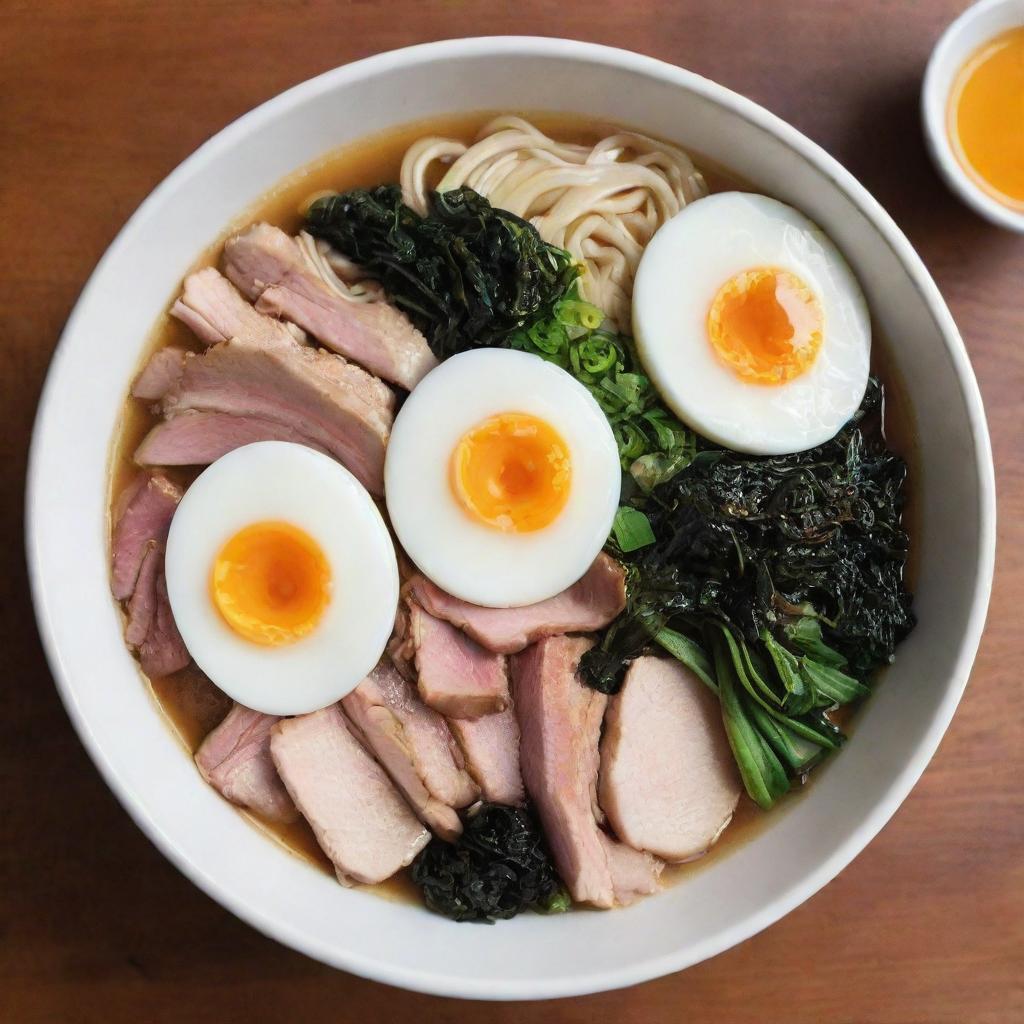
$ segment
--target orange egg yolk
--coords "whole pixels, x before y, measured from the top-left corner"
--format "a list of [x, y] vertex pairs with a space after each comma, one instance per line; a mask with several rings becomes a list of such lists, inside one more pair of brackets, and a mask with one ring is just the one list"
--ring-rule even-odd
[[1017, 28], [997, 36], [981, 47], [966, 63], [956, 77], [950, 96], [948, 112], [948, 129], [954, 151], [962, 166], [980, 186], [994, 198], [1013, 209], [1024, 210], [1024, 28]]
[[768, 267], [759, 267], [737, 274], [723, 284], [713, 299], [707, 318], [707, 328], [710, 341], [719, 359], [745, 382], [777, 386], [798, 377], [812, 365], [821, 347], [823, 328], [823, 314], [817, 297], [799, 277], [789, 271]]
[[544, 420], [525, 413], [506, 413], [491, 417], [466, 432], [459, 441], [453, 453], [451, 468], [452, 489], [460, 504], [473, 519], [506, 532], [530, 532], [549, 526], [558, 516], [568, 500], [571, 480], [571, 462], [568, 447], [556, 430]]
[[270, 646], [290, 645], [316, 629], [330, 598], [331, 580], [330, 566], [318, 543], [301, 529], [284, 522], [268, 521], [246, 526], [227, 541], [216, 557], [211, 574], [211, 592], [214, 603], [226, 623], [240, 636], [254, 643]]

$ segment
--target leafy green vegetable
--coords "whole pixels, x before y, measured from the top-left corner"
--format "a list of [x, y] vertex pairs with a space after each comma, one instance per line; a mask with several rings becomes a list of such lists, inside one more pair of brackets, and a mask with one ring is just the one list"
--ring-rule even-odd
[[719, 693], [730, 741], [751, 797], [766, 807], [782, 793], [774, 759], [791, 773], [801, 774], [844, 739], [824, 712], [867, 696], [866, 677], [891, 659], [896, 645], [915, 624], [903, 576], [908, 540], [901, 522], [906, 465], [886, 447], [880, 428], [881, 388], [872, 380], [859, 413], [835, 438], [808, 452], [768, 458], [741, 455], [707, 445], [695, 454], [687, 470], [645, 494], [637, 491], [629, 501], [648, 518], [656, 542], [628, 552], [615, 540], [608, 546], [627, 566], [627, 608], [580, 663], [583, 680], [602, 692], [615, 692], [630, 660], [657, 642]]
[[323, 238], [380, 279], [391, 301], [405, 311], [424, 334], [439, 359], [470, 348], [499, 344], [511, 332], [553, 316], [555, 304], [564, 297], [582, 269], [566, 251], [545, 243], [531, 224], [493, 206], [469, 187], [431, 195], [431, 215], [423, 217], [403, 203], [399, 186], [382, 185], [370, 190], [355, 190], [318, 199], [308, 210], [305, 227], [313, 236]]
[[657, 632], [654, 638], [666, 651], [689, 668], [715, 693], [719, 694], [719, 687], [714, 676], [714, 667], [704, 651], [699, 644], [682, 634], [664, 627]]
[[613, 430], [623, 470], [629, 472], [636, 487], [646, 493], [687, 466], [696, 452], [696, 436], [681, 424], [663, 404], [651, 381], [643, 372], [630, 339], [601, 328], [603, 314], [598, 308], [580, 299], [574, 285], [565, 297], [555, 305], [552, 316], [513, 332], [503, 344], [537, 354], [566, 370], [586, 386], [604, 412]]
[[405, 311], [426, 336], [438, 359], [477, 347], [504, 346], [531, 352], [559, 365], [587, 387], [605, 413], [615, 436], [622, 467], [645, 493], [689, 464], [696, 449], [695, 437], [665, 407], [648, 377], [643, 373], [630, 340], [603, 329], [604, 312], [579, 297], [576, 280], [583, 269], [568, 252], [544, 242], [530, 223], [492, 205], [469, 187], [430, 195], [430, 215], [422, 216], [403, 204], [399, 186], [382, 186], [323, 197], [310, 206], [305, 227], [312, 235], [323, 238], [381, 280], [390, 300]]
[[612, 532], [619, 550], [625, 553], [637, 550], [654, 542], [655, 538], [649, 521], [643, 512], [630, 506], [620, 506], [613, 520]]
[[764, 809], [769, 809], [789, 788], [788, 775], [769, 744], [755, 724], [743, 702], [730, 658], [723, 639], [719, 638], [713, 645], [715, 673], [718, 683], [726, 733], [747, 792]]
[[568, 909], [571, 901], [554, 868], [535, 817], [530, 810], [484, 803], [476, 812], [464, 818], [464, 831], [454, 844], [434, 837], [412, 864], [412, 879], [422, 890], [427, 908], [457, 921], [477, 920], [490, 922], [510, 918], [527, 909], [553, 914]]

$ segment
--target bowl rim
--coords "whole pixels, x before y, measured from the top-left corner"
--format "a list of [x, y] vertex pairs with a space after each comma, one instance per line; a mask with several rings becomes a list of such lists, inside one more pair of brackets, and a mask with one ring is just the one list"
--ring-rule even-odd
[[[255, 929], [319, 961], [380, 982], [430, 994], [481, 999], [534, 999], [572, 996], [625, 987], [678, 971], [722, 952], [760, 932], [812, 896], [848, 865], [887, 823], [921, 775], [941, 741], [964, 690], [984, 626], [994, 567], [995, 541], [995, 483], [989, 436], [979, 389], [961, 337], [934, 281], [904, 234], [867, 190], [829, 154], [781, 119], [750, 100], [699, 75], [657, 59], [618, 48], [559, 38], [523, 36], [492, 36], [432, 42], [386, 52], [335, 68], [284, 91], [232, 122], [193, 152], [151, 192], [113, 240], [83, 289], [55, 349], [40, 398], [29, 455], [26, 495], [26, 550], [33, 604], [42, 644], [60, 696], [83, 745], [110, 789], [144, 834], [193, 884]], [[583, 971], [548, 980], [526, 979], [483, 985], [441, 974], [409, 969], [312, 939], [291, 925], [222, 890], [136, 802], [131, 789], [120, 781], [74, 698], [73, 670], [61, 657], [40, 566], [41, 530], [37, 510], [46, 499], [39, 482], [42, 475], [42, 439], [51, 410], [53, 392], [80, 316], [114, 252], [130, 246], [147, 217], [208, 160], [272, 118], [284, 114], [314, 96], [362, 76], [450, 58], [535, 56], [616, 67], [688, 90], [773, 135], [837, 186], [870, 222], [907, 272], [942, 336], [968, 415], [979, 497], [978, 545], [979, 565], [968, 619], [943, 696], [924, 737], [873, 809], [847, 841], [797, 885], [712, 941], [699, 943], [598, 975]]]
[[1020, 16], [1020, 27], [1024, 27], [1024, 2], [1020, 0], [977, 0], [948, 25], [933, 48], [927, 63], [921, 89], [920, 108], [924, 134], [931, 157], [950, 190], [973, 211], [998, 227], [1024, 234], [1024, 210], [1015, 210], [1002, 203], [984, 190], [965, 168], [954, 151], [947, 128], [949, 89], [944, 88], [940, 77], [947, 62], [955, 62], [959, 68], [978, 48], [1008, 29], [997, 28], [970, 44], [964, 42], [965, 31], [979, 19], [1000, 8], [1018, 9]]

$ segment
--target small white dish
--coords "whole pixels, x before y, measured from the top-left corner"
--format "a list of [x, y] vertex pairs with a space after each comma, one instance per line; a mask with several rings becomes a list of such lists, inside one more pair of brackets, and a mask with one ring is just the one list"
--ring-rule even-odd
[[925, 138], [932, 159], [949, 188], [967, 205], [988, 221], [1009, 230], [1024, 234], [1024, 212], [1011, 209], [984, 190], [965, 168], [957, 156], [948, 128], [948, 103], [956, 76], [968, 59], [984, 44], [1004, 32], [1024, 25], [1024, 0], [980, 0], [949, 25], [932, 51], [923, 81], [921, 100], [921, 112]]

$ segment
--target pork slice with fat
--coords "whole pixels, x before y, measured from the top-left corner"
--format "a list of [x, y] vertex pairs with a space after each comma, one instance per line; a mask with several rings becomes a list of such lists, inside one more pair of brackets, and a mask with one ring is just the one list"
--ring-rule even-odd
[[607, 700], [604, 695], [581, 684], [576, 674], [580, 658], [594, 644], [590, 638], [561, 636], [543, 639], [512, 659], [513, 696], [521, 731], [521, 764], [526, 789], [536, 805], [558, 870], [575, 900], [606, 908], [634, 899], [641, 892], [656, 885], [658, 863], [628, 853], [598, 827], [596, 795], [601, 724]]
[[270, 753], [271, 730], [280, 719], [276, 716], [263, 714], [236, 703], [217, 727], [209, 733], [195, 754], [195, 761], [203, 778], [229, 801], [252, 811], [269, 821], [290, 822], [297, 819], [299, 814], [278, 775]]
[[408, 681], [385, 658], [342, 703], [344, 711], [362, 738], [425, 824], [441, 838], [452, 841], [462, 832], [462, 826], [457, 810], [467, 806], [479, 796], [477, 788], [463, 766], [461, 754], [444, 719], [421, 701]]
[[351, 359], [378, 376], [409, 390], [437, 363], [424, 337], [401, 312], [386, 302], [353, 302], [333, 292], [306, 263], [295, 240], [277, 228], [262, 222], [231, 238], [225, 245], [225, 268], [228, 277], [256, 304], [257, 309], [300, 325], [324, 345]]
[[202, 354], [189, 354], [179, 380], [163, 400], [163, 411], [169, 418], [192, 410], [275, 422], [301, 434], [313, 445], [327, 451], [349, 469], [372, 494], [383, 493], [383, 461], [392, 420], [391, 411], [369, 399], [365, 388], [354, 382], [342, 360], [326, 351], [305, 347], [282, 337], [237, 337], [215, 345]]
[[487, 651], [453, 626], [428, 614], [413, 600], [407, 603], [408, 619], [407, 628], [413, 651], [420, 695], [427, 705], [449, 717], [474, 718], [504, 710], [510, 702], [505, 657]]
[[[210, 266], [186, 277], [181, 296], [170, 312], [187, 324], [200, 339], [210, 345], [236, 338], [262, 339], [268, 342], [279, 341], [286, 343], [304, 340], [304, 333], [292, 324], [287, 324], [257, 311], [218, 270]], [[397, 400], [394, 391], [375, 376], [337, 356], [337, 370], [367, 402], [393, 412]]]
[[276, 723], [271, 734], [271, 755], [279, 774], [294, 803], [311, 826], [319, 844], [334, 865], [341, 883], [380, 883], [411, 862], [431, 837], [384, 771], [353, 734], [338, 704], [326, 709]]
[[619, 562], [602, 553], [583, 577], [562, 593], [536, 604], [515, 608], [487, 608], [469, 603], [449, 595], [423, 576], [416, 576], [408, 584], [409, 591], [418, 603], [433, 616], [452, 623], [490, 651], [509, 654], [521, 651], [531, 643], [544, 637], [562, 634], [595, 631], [608, 625], [625, 607], [625, 574]]
[[719, 701], [696, 676], [676, 660], [645, 656], [632, 662], [619, 693], [610, 699], [601, 748], [600, 802], [617, 837], [634, 848], [650, 852], [670, 862], [683, 862], [706, 852], [730, 822], [740, 796], [741, 783], [722, 723]]
[[181, 295], [172, 306], [171, 315], [185, 323], [202, 342], [211, 345], [239, 336], [262, 332], [272, 334], [287, 331], [286, 326], [259, 313], [215, 267], [206, 267], [189, 275], [185, 280]]

